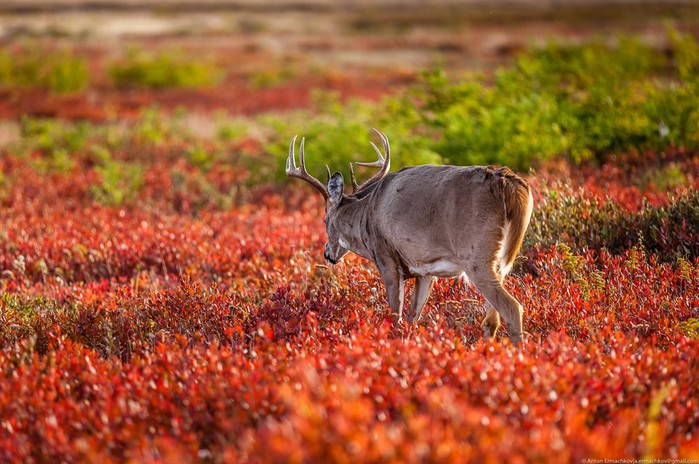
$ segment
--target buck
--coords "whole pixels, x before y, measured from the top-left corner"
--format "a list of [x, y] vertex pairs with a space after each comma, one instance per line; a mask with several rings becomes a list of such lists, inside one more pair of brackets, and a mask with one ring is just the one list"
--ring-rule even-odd
[[375, 263], [385, 284], [389, 305], [397, 322], [403, 320], [404, 283], [406, 279], [415, 278], [409, 323], [419, 320], [436, 277], [463, 277], [473, 283], [486, 300], [486, 315], [482, 324], [485, 338], [494, 337], [503, 317], [512, 341], [516, 345], [522, 340], [522, 305], [503, 288], [503, 280], [510, 270], [520, 249], [532, 213], [533, 199], [528, 183], [506, 167], [418, 165], [389, 173], [391, 155], [388, 137], [374, 128], [381, 140], [384, 153], [371, 141], [371, 145], [378, 155], [378, 161], [355, 163], [364, 166], [377, 167], [381, 169], [359, 186], [356, 181], [352, 162], [350, 168], [353, 194], [344, 195], [344, 179], [341, 173], [328, 174], [327, 186], [306, 171], [303, 137], [299, 149], [300, 166], [296, 165], [295, 147], [297, 136], [292, 139], [286, 164], [286, 175], [306, 181], [323, 195], [326, 203], [326, 230], [328, 238], [324, 254], [325, 260], [335, 265], [350, 251]]

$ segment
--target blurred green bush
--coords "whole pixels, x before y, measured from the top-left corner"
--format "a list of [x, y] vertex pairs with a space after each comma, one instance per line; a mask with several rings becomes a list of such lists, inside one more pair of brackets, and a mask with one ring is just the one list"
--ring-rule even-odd
[[[383, 151], [380, 140], [370, 129], [374, 127], [389, 135], [393, 156], [391, 164], [393, 171], [403, 166], [443, 162], [442, 157], [430, 148], [431, 141], [414, 130], [416, 123], [404, 107], [397, 105], [396, 110], [401, 112], [392, 113], [394, 102], [387, 100], [379, 104], [360, 101], [353, 101], [342, 105], [334, 93], [317, 93], [314, 98], [315, 106], [314, 110], [298, 112], [292, 115], [278, 116], [266, 118], [263, 122], [272, 129], [273, 137], [265, 149], [275, 157], [277, 179], [281, 180], [285, 178], [284, 169], [290, 141], [294, 135], [299, 134], [296, 150], [297, 162], [301, 135], [306, 138], [306, 165], [309, 173], [324, 181], [326, 163], [332, 171], [339, 171], [343, 173], [346, 183], [349, 183], [349, 164], [358, 161], [376, 161], [377, 155], [371, 147], [369, 142], [373, 142]], [[358, 181], [373, 174], [370, 169], [355, 166]]]
[[611, 154], [632, 150], [659, 149], [670, 146], [699, 147], [699, 53], [696, 41], [691, 37], [668, 29], [669, 50], [658, 50], [631, 38], [621, 37], [614, 45], [596, 41], [580, 45], [550, 44], [544, 48], [525, 52], [512, 66], [499, 69], [491, 75], [467, 74], [455, 79], [439, 68], [426, 70], [416, 85], [400, 95], [387, 98], [379, 103], [341, 103], [331, 95], [321, 94], [313, 111], [273, 118], [268, 122], [275, 134], [266, 149], [275, 156], [280, 179], [290, 139], [297, 132], [307, 137], [309, 171], [318, 176], [324, 172], [324, 163], [348, 173], [348, 162], [373, 156], [368, 146], [371, 126], [386, 132], [394, 146], [394, 167], [419, 163], [482, 164], [503, 164], [521, 171], [553, 158], [565, 158], [577, 163], [584, 161], [604, 161]]
[[453, 164], [506, 164], [521, 170], [551, 158], [564, 157], [576, 162], [592, 159], [602, 161], [610, 154], [629, 150], [658, 149], [672, 145], [696, 147], [699, 143], [699, 80], [696, 73], [699, 63], [696, 41], [669, 30], [671, 49], [663, 53], [630, 38], [621, 38], [614, 47], [598, 42], [575, 46], [551, 45], [521, 56], [515, 66], [497, 71], [493, 77], [471, 76], [452, 83], [440, 69], [428, 71], [415, 91], [415, 104], [422, 117], [421, 125], [435, 130], [437, 137], [432, 149]]
[[11, 88], [27, 88], [36, 87], [45, 88], [57, 93], [65, 93], [82, 91], [89, 83], [89, 76], [86, 59], [75, 55], [72, 51], [67, 49], [57, 50], [46, 50], [32, 44], [28, 44], [15, 51], [0, 50], [0, 87]]
[[111, 64], [109, 68], [109, 74], [113, 82], [120, 88], [147, 88], [156, 89], [178, 87], [202, 87], [215, 85], [223, 79], [223, 73], [213, 61], [197, 60], [178, 52], [173, 51], [160, 53], [151, 53], [141, 50], [133, 49], [128, 51], [124, 58]]

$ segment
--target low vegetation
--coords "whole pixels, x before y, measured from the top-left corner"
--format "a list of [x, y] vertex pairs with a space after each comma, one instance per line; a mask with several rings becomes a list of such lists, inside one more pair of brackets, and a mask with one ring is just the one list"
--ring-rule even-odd
[[575, 46], [562, 46], [554, 44], [522, 55], [513, 66], [500, 69], [492, 75], [466, 75], [454, 80], [439, 68], [425, 72], [419, 84], [403, 95], [385, 100], [381, 105], [339, 106], [334, 100], [320, 99], [322, 116], [309, 125], [304, 123], [304, 135], [326, 134], [314, 151], [320, 159], [330, 159], [346, 166], [355, 152], [365, 152], [367, 125], [374, 124], [395, 135], [392, 140], [400, 141], [401, 146], [395, 151], [409, 157], [405, 163], [442, 161], [446, 163], [463, 165], [497, 163], [524, 170], [550, 160], [562, 158], [577, 163], [588, 161], [603, 161], [613, 154], [637, 150], [661, 150], [669, 146], [699, 147], [699, 73], [699, 52], [696, 41], [670, 30], [671, 46], [669, 51], [661, 52], [630, 38], [623, 38], [613, 46], [598, 42]]
[[15, 50], [0, 50], [0, 88], [24, 88], [39, 87], [58, 93], [66, 93], [77, 92], [85, 89], [89, 83], [89, 75], [86, 59], [75, 55], [71, 50], [45, 50], [33, 45], [27, 45]]
[[109, 76], [117, 87], [124, 88], [146, 88], [155, 89], [185, 87], [200, 87], [213, 86], [221, 81], [223, 74], [214, 63], [201, 60], [196, 60], [189, 56], [175, 52], [164, 52], [156, 54], [149, 53], [142, 50], [131, 50], [124, 58], [111, 64], [109, 68]]
[[[206, 137], [189, 130], [186, 112], [167, 113], [151, 107], [135, 118], [94, 123], [22, 118], [19, 140], [1, 150], [0, 172], [0, 460], [10, 462], [53, 461], [282, 462], [496, 462], [515, 461], [562, 462], [589, 459], [699, 459], [698, 367], [699, 351], [699, 160], [697, 124], [696, 44], [673, 32], [672, 50], [662, 54], [628, 38], [611, 47], [598, 43], [533, 51], [493, 75], [453, 77], [432, 69], [412, 89], [377, 102], [343, 102], [329, 94], [317, 94], [313, 109], [241, 119], [218, 117], [216, 130]], [[322, 177], [325, 163], [348, 172], [348, 161], [372, 159], [369, 128], [376, 125], [390, 136], [397, 166], [424, 162], [501, 163], [519, 167], [532, 183], [536, 207], [521, 259], [505, 286], [525, 307], [524, 324], [530, 340], [515, 351], [503, 331], [494, 342], [483, 341], [479, 324], [484, 315], [482, 296], [460, 281], [440, 279], [417, 326], [392, 326], [381, 278], [370, 263], [352, 255], [335, 268], [322, 262], [324, 237], [321, 200], [300, 183], [283, 183], [282, 166], [293, 134], [305, 135], [309, 168]]]

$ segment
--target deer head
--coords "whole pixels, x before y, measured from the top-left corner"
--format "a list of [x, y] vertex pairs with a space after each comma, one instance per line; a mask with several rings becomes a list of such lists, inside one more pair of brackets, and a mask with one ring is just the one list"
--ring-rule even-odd
[[287, 176], [301, 179], [307, 182], [323, 195], [326, 202], [326, 215], [325, 222], [328, 239], [325, 248], [324, 258], [332, 264], [337, 264], [349, 251], [341, 230], [341, 226], [345, 225], [337, 213], [343, 206], [356, 200], [356, 196], [385, 177], [390, 168], [390, 145], [387, 137], [377, 129], [373, 129], [379, 136], [382, 142], [385, 156], [374, 143], [369, 142], [379, 157], [375, 162], [357, 162], [358, 165], [370, 167], [379, 167], [379, 171], [360, 185], [356, 181], [353, 167], [350, 162], [350, 169], [353, 192], [351, 196], [344, 195], [344, 178], [340, 172], [336, 172], [331, 175], [329, 167], [326, 165], [328, 180], [326, 185], [308, 173], [305, 164], [305, 154], [304, 150], [305, 138], [302, 138], [299, 149], [299, 158], [300, 166], [296, 166], [295, 147], [297, 136], [292, 139], [286, 164], [286, 172]]

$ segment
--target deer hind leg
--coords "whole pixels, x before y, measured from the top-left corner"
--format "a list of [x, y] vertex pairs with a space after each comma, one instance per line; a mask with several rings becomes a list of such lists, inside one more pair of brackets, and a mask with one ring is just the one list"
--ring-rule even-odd
[[416, 322], [420, 319], [423, 309], [431, 291], [435, 278], [431, 276], [422, 276], [416, 278], [415, 287], [411, 303], [412, 323]]
[[498, 329], [500, 325], [500, 317], [497, 311], [491, 304], [486, 301], [486, 306], [487, 312], [482, 324], [485, 338], [494, 338]]
[[[481, 325], [483, 326], [485, 338], [495, 338], [496, 333], [501, 323], [499, 314], [498, 313], [494, 306], [492, 306], [486, 299], [486, 315]], [[501, 286], [504, 278], [502, 274], [498, 274]]]
[[[507, 326], [511, 341], [516, 345], [522, 340], [522, 316], [523, 310], [521, 305], [503, 288], [500, 276], [499, 277], [490, 265], [487, 271], [483, 272], [472, 272], [469, 277], [479, 291], [485, 298], [490, 306], [494, 307]], [[492, 315], [489, 319], [490, 309], [486, 317], [486, 321], [492, 321]], [[487, 325], [488, 330], [494, 326]]]

